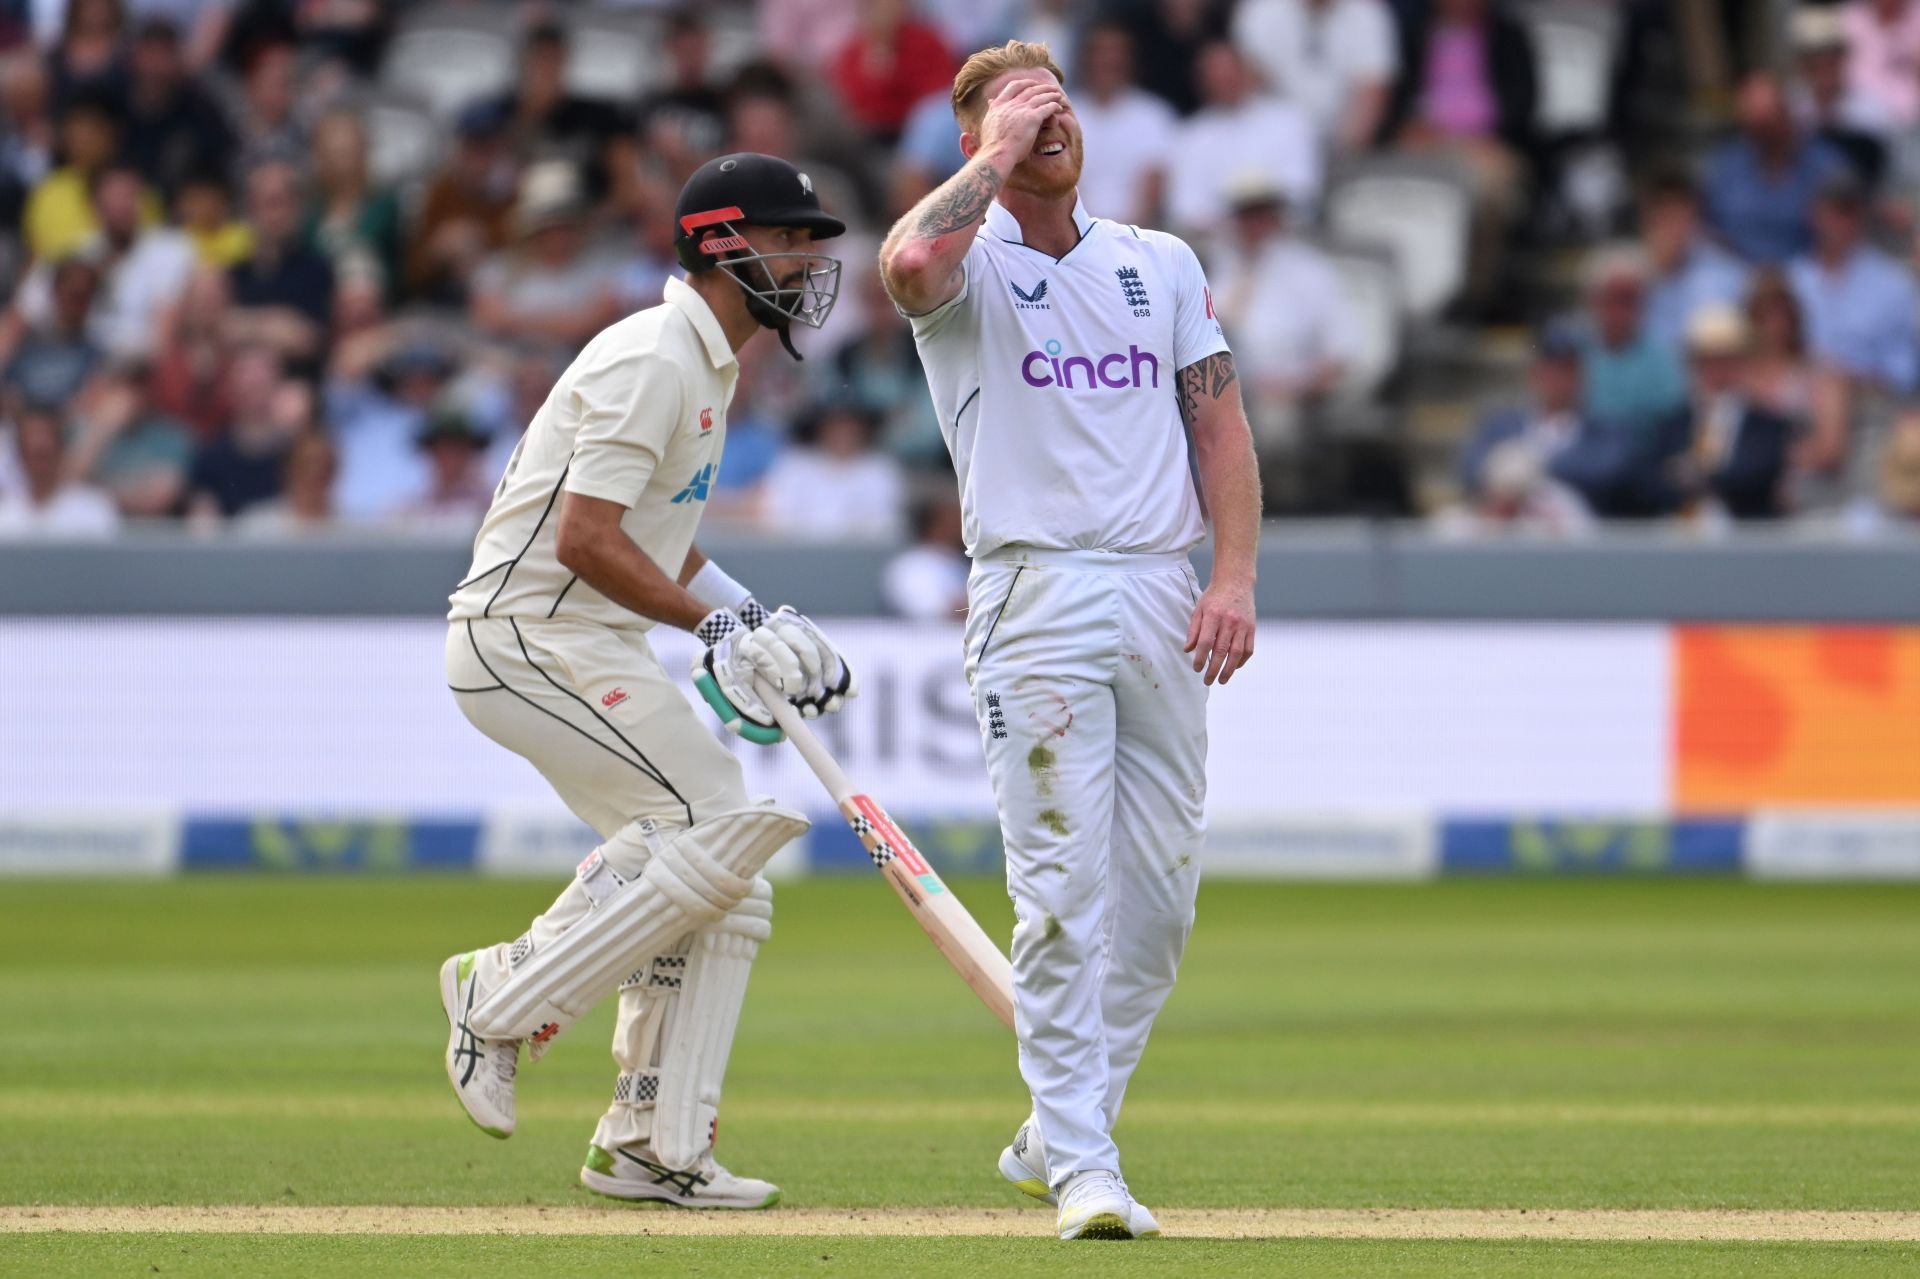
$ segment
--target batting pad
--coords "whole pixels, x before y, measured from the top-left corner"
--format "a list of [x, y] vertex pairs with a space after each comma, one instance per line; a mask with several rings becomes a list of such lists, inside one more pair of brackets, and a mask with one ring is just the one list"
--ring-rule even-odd
[[658, 1162], [672, 1169], [690, 1168], [712, 1146], [725, 1073], [753, 961], [762, 942], [772, 933], [772, 888], [759, 878], [746, 898], [724, 917], [695, 933], [670, 953], [658, 956], [621, 986], [622, 1005], [614, 1052], [623, 1070], [616, 1080], [612, 1112], [603, 1126], [614, 1145], [645, 1144]]
[[485, 1039], [551, 1038], [619, 985], [645, 961], [666, 950], [686, 934], [722, 919], [748, 896], [754, 879], [773, 853], [809, 827], [804, 816], [766, 803], [726, 812], [666, 837], [651, 818], [622, 829], [582, 862], [574, 880], [524, 937], [524, 953], [498, 985], [488, 989], [467, 1020], [473, 1033]]

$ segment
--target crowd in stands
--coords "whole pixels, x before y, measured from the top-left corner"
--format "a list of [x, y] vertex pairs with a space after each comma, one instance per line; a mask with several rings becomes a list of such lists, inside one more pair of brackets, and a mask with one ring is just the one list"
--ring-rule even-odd
[[[1553, 0], [1605, 12], [1604, 107], [1588, 127], [1560, 128], [1533, 0], [769, 0], [747, 5], [373, 3], [368, 0], [0, 0], [0, 397], [0, 532], [101, 536], [134, 519], [256, 536], [365, 526], [470, 536], [519, 437], [574, 352], [612, 319], [657, 302], [674, 263], [670, 206], [685, 176], [723, 150], [764, 150], [798, 162], [853, 230], [833, 249], [847, 264], [842, 300], [825, 331], [799, 333], [803, 364], [764, 342], [746, 351], [711, 514], [783, 537], [911, 542], [889, 588], [903, 612], [939, 617], [956, 607], [958, 527], [944, 449], [907, 328], [879, 287], [872, 257], [885, 226], [962, 163], [946, 93], [965, 53], [1011, 36], [1049, 40], [1066, 69], [1085, 140], [1084, 202], [1094, 215], [1173, 228], [1200, 250], [1237, 357], [1274, 514], [1432, 514], [1446, 532], [1576, 535], [1609, 520], [1680, 521], [1704, 529], [1786, 518], [1862, 531], [1920, 524], [1920, 325], [1913, 267], [1920, 198], [1920, 0]], [[1368, 309], [1328, 212], [1349, 174], [1384, 159], [1453, 173], [1467, 195], [1457, 286], [1432, 316]], [[1500, 348], [1525, 353], [1472, 395], [1432, 476], [1421, 473], [1429, 352]], [[511, 32], [510, 62], [494, 83], [460, 82], [464, 44], [403, 43], [409, 30], [467, 22]], [[645, 24], [647, 55], [621, 84], [585, 73], [596, 13]], [[1388, 257], [1402, 282], [1428, 264]]]

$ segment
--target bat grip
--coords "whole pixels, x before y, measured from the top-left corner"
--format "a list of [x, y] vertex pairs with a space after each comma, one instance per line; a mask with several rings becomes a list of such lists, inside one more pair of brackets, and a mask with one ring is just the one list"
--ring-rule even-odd
[[755, 677], [754, 688], [781, 728], [837, 806], [855, 794], [850, 780], [801, 714], [765, 680]]

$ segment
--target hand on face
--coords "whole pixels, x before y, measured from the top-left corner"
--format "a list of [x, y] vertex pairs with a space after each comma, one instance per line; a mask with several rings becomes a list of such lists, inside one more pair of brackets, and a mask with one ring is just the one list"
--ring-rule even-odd
[[[1044, 149], [1069, 150], [1069, 138], [1065, 129], [1048, 127], [1057, 115], [1070, 115], [1071, 108], [1064, 90], [1047, 74], [1006, 81], [990, 101], [980, 128], [980, 150], [1023, 163]], [[1044, 143], [1039, 140], [1044, 130], [1048, 136]]]

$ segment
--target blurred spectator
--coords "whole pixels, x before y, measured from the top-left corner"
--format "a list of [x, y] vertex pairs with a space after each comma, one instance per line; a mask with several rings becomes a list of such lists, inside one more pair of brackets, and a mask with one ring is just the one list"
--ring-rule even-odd
[[1230, 226], [1211, 260], [1214, 308], [1233, 343], [1256, 441], [1263, 451], [1294, 443], [1299, 413], [1334, 391], [1361, 348], [1359, 326], [1337, 272], [1322, 251], [1294, 236], [1287, 198], [1268, 176], [1256, 170], [1242, 174], [1229, 185]]
[[815, 154], [803, 153], [797, 127], [804, 105], [795, 84], [775, 67], [757, 63], [742, 70], [728, 90], [729, 150], [758, 152], [786, 159], [809, 174], [822, 206], [835, 211], [857, 228], [864, 205], [861, 189], [849, 174]]
[[408, 292], [427, 301], [457, 304], [465, 301], [468, 279], [482, 260], [508, 243], [517, 176], [516, 165], [506, 145], [506, 118], [497, 104], [479, 104], [462, 111], [458, 124], [458, 146], [452, 158], [430, 181], [416, 219], [406, 267]]
[[51, 56], [56, 108], [69, 109], [81, 96], [94, 95], [116, 109], [126, 90], [125, 21], [121, 0], [67, 0], [60, 38]]
[[337, 468], [334, 446], [322, 430], [308, 430], [298, 434], [284, 455], [281, 495], [250, 506], [235, 519], [236, 530], [248, 535], [291, 536], [325, 530], [335, 524], [332, 491]]
[[416, 342], [394, 350], [366, 378], [333, 377], [326, 386], [325, 407], [339, 450], [340, 467], [336, 493], [337, 507], [342, 517], [351, 520], [383, 519], [401, 513], [424, 495], [431, 477], [419, 447], [419, 436], [434, 405], [457, 370], [453, 359], [435, 344]]
[[1641, 203], [1641, 235], [1650, 263], [1644, 326], [1651, 342], [1677, 351], [1683, 343], [1686, 322], [1697, 309], [1709, 303], [1738, 303], [1746, 294], [1748, 267], [1705, 235], [1702, 226], [1700, 192], [1695, 181], [1676, 171], [1655, 179]]
[[766, 55], [795, 70], [817, 74], [823, 72], [858, 31], [861, 13], [860, 0], [758, 0], [754, 7], [759, 27], [760, 44]]
[[1856, 534], [1879, 535], [1891, 532], [1920, 533], [1920, 410], [1908, 409], [1893, 425], [1883, 454], [1872, 494], [1859, 497], [1847, 513], [1847, 527]]
[[[177, 230], [148, 224], [146, 194], [139, 172], [126, 162], [111, 162], [94, 175], [92, 190], [95, 231], [75, 250], [100, 272], [100, 292], [91, 314], [90, 331], [96, 343], [109, 355], [130, 357], [151, 355], [161, 313], [178, 299], [194, 267], [192, 243]], [[49, 306], [47, 270], [38, 267], [23, 280], [15, 304], [31, 323], [45, 315]]]
[[1877, 186], [1886, 172], [1888, 155], [1885, 137], [1892, 129], [1882, 106], [1849, 80], [1846, 20], [1838, 9], [1803, 7], [1793, 13], [1790, 33], [1796, 58], [1796, 77], [1789, 87], [1789, 108], [1797, 126], [1842, 154], [1867, 184]]
[[1183, 123], [1176, 139], [1167, 204], [1172, 224], [1186, 233], [1203, 234], [1219, 230], [1227, 217], [1227, 185], [1251, 165], [1259, 168], [1297, 209], [1312, 210], [1321, 182], [1320, 148], [1309, 120], [1299, 109], [1276, 98], [1259, 94], [1254, 78], [1237, 50], [1225, 42], [1214, 42], [1199, 53], [1198, 74], [1205, 107]]
[[[886, 212], [887, 219], [897, 219], [964, 165], [966, 158], [958, 147], [959, 130], [952, 112], [949, 92], [944, 89], [927, 94], [910, 112], [896, 150]], [[1082, 113], [1082, 102], [1075, 98], [1076, 117]], [[1087, 175], [1083, 172], [1081, 190], [1086, 190]]]
[[1528, 378], [1529, 399], [1521, 405], [1496, 410], [1483, 417], [1463, 454], [1460, 470], [1461, 486], [1477, 506], [1490, 495], [1500, 502], [1511, 502], [1512, 493], [1501, 494], [1492, 471], [1496, 451], [1523, 449], [1535, 456], [1540, 474], [1558, 484], [1592, 512], [1607, 516], [1619, 509], [1621, 486], [1628, 478], [1632, 458], [1629, 443], [1620, 432], [1590, 418], [1583, 406], [1582, 339], [1571, 324], [1562, 321], [1546, 325], [1538, 334]]
[[1851, 0], [1843, 9], [1848, 48], [1847, 75], [1850, 86], [1872, 101], [1891, 128], [1908, 129], [1920, 123], [1920, 5], [1911, 0]]
[[1321, 138], [1338, 151], [1357, 151], [1372, 145], [1384, 118], [1390, 90], [1399, 71], [1399, 43], [1393, 17], [1384, 0], [1244, 0], [1234, 15], [1234, 40], [1261, 74], [1269, 90], [1299, 105], [1312, 119]]
[[542, 19], [529, 29], [522, 45], [517, 87], [493, 103], [507, 121], [508, 138], [523, 161], [570, 161], [596, 196], [607, 188], [607, 174], [604, 157], [608, 142], [623, 130], [619, 114], [609, 105], [569, 93], [565, 84], [567, 40], [564, 28], [554, 21]]
[[1477, 302], [1489, 301], [1501, 275], [1505, 235], [1526, 207], [1529, 169], [1536, 170], [1538, 91], [1535, 54], [1526, 28], [1490, 0], [1433, 0], [1431, 6], [1401, 28], [1400, 71], [1381, 130], [1382, 138], [1403, 151], [1449, 153], [1464, 162], [1474, 186], [1474, 233], [1469, 269], [1469, 293]]
[[[1093, 214], [1123, 223], [1157, 225], [1165, 193], [1168, 169], [1174, 158], [1177, 119], [1167, 103], [1138, 87], [1134, 82], [1132, 38], [1126, 26], [1107, 21], [1090, 27], [1083, 39], [1072, 103], [1083, 134], [1084, 162], [1078, 194]], [[949, 136], [954, 132], [950, 111], [947, 118]]]
[[0, 493], [0, 538], [46, 537], [51, 538], [95, 539], [111, 537], [118, 530], [119, 518], [111, 499], [99, 490], [67, 478], [62, 422], [57, 412], [48, 408], [28, 408], [13, 415], [13, 442], [21, 484], [18, 490]]
[[[495, 393], [477, 396], [476, 415], [492, 441], [484, 467], [490, 484], [497, 482], [505, 473], [523, 435], [542, 408], [567, 365], [567, 353], [550, 347], [530, 346], [513, 353], [504, 384], [495, 383]], [[732, 444], [732, 424], [730, 420], [728, 445]]]
[[137, 518], [161, 518], [178, 514], [185, 496], [187, 478], [196, 445], [188, 427], [158, 409], [152, 399], [150, 371], [140, 364], [120, 368], [97, 380], [75, 401], [75, 436], [68, 469], [109, 491], [121, 515]]
[[878, 141], [890, 144], [898, 138], [910, 111], [923, 96], [949, 85], [957, 65], [936, 29], [912, 16], [906, 0], [861, 0], [861, 21], [852, 37], [833, 59], [832, 83], [853, 119]]
[[0, 217], [7, 228], [18, 227], [29, 194], [52, 169], [57, 131], [50, 110], [49, 78], [43, 61], [37, 52], [30, 49], [8, 52], [0, 61]]
[[1513, 533], [1552, 537], [1578, 536], [1591, 530], [1593, 517], [1577, 494], [1551, 475], [1539, 452], [1520, 439], [1509, 439], [1490, 448], [1467, 505], [1442, 511], [1435, 528], [1442, 537], [1472, 537]]
[[128, 7], [131, 15], [143, 22], [163, 19], [171, 23], [179, 36], [186, 69], [193, 74], [204, 74], [217, 57], [231, 28], [236, 6], [245, 4], [248, 0], [130, 0]]
[[913, 621], [950, 621], [964, 617], [967, 607], [967, 583], [970, 567], [965, 548], [961, 507], [955, 496], [947, 492], [916, 504], [912, 517], [914, 543], [892, 557], [883, 571], [880, 591], [889, 613]]
[[123, 142], [127, 154], [136, 161], [145, 179], [170, 198], [188, 174], [231, 159], [235, 136], [219, 104], [191, 76], [177, 26], [168, 16], [143, 18], [133, 44]]
[[201, 523], [231, 517], [280, 493], [285, 456], [293, 439], [310, 424], [312, 397], [305, 386], [283, 380], [281, 358], [271, 346], [255, 343], [235, 350], [226, 369], [226, 392], [231, 411], [231, 426], [197, 452], [189, 477], [189, 515]]
[[59, 126], [61, 164], [46, 175], [29, 196], [23, 214], [26, 245], [37, 260], [52, 261], [67, 255], [83, 244], [96, 230], [91, 193], [94, 177], [114, 158], [120, 145], [114, 106], [96, 96], [76, 99], [67, 108]]
[[1866, 198], [1856, 179], [1842, 175], [1828, 181], [1813, 207], [1813, 251], [1792, 261], [1786, 272], [1805, 319], [1809, 346], [1815, 356], [1859, 378], [1899, 393], [1912, 392], [1920, 381], [1920, 330], [1915, 317], [1920, 298], [1908, 269], [1865, 240]]
[[401, 227], [399, 203], [392, 192], [373, 187], [368, 168], [368, 147], [365, 128], [357, 113], [350, 110], [333, 110], [316, 123], [312, 137], [313, 187], [302, 224], [302, 239], [330, 260], [337, 275], [343, 256], [356, 249], [368, 253], [378, 265], [389, 292], [399, 292]]
[[556, 343], [577, 349], [618, 315], [617, 280], [606, 262], [589, 253], [586, 238], [586, 205], [576, 170], [566, 161], [549, 161], [532, 166], [523, 174], [511, 224], [517, 244], [484, 260], [472, 280], [472, 315], [481, 330], [500, 337]]
[[246, 171], [268, 160], [293, 158], [304, 154], [306, 135], [305, 123], [298, 117], [298, 50], [292, 43], [279, 39], [263, 41], [251, 50], [245, 62], [240, 99], [233, 113], [239, 136], [239, 167]]
[[681, 273], [674, 241], [673, 201], [678, 192], [668, 192], [653, 182], [642, 186], [641, 205], [631, 219], [632, 237], [618, 271], [616, 290], [619, 311], [629, 313], [658, 304], [663, 299], [666, 280]]
[[244, 314], [242, 321], [254, 335], [289, 357], [305, 359], [317, 356], [326, 337], [333, 307], [334, 273], [327, 259], [301, 241], [298, 233], [301, 207], [299, 174], [288, 161], [270, 160], [255, 167], [246, 177], [248, 215], [254, 246], [251, 256], [230, 270], [232, 304]]
[[1811, 240], [1810, 211], [1816, 193], [1824, 183], [1847, 171], [1847, 160], [1830, 146], [1803, 133], [1790, 116], [1781, 87], [1773, 76], [1762, 71], [1749, 76], [1740, 89], [1736, 110], [1741, 133], [1717, 146], [1708, 156], [1703, 184], [1709, 221], [1732, 248], [1753, 263], [1777, 265], [1806, 250]]
[[161, 316], [152, 377], [154, 400], [161, 409], [185, 423], [204, 441], [224, 429], [228, 419], [226, 365], [231, 318], [229, 277], [225, 272], [203, 269], [195, 273], [178, 303]]
[[1033, 39], [1024, 29], [1023, 21], [1028, 0], [916, 0], [915, 9], [933, 25], [946, 48], [956, 53], [962, 59], [980, 49], [1001, 44], [1010, 38]]
[[1751, 334], [1739, 309], [1716, 305], [1703, 309], [1690, 322], [1686, 338], [1692, 377], [1688, 405], [1661, 424], [1644, 463], [1640, 481], [1643, 509], [1650, 515], [1675, 515], [1712, 527], [1730, 518], [1738, 520], [1774, 518], [1785, 514], [1784, 494], [1791, 435], [1789, 423], [1752, 403], [1744, 391], [1746, 358]]
[[779, 455], [765, 481], [763, 521], [771, 532], [811, 540], [851, 538], [885, 539], [899, 537], [906, 492], [904, 478], [897, 462], [873, 447], [878, 424], [873, 415], [848, 404], [820, 407], [794, 425], [794, 446]]
[[485, 462], [489, 441], [487, 435], [476, 427], [464, 406], [442, 400], [429, 415], [417, 437], [417, 447], [424, 454], [429, 478], [424, 491], [405, 505], [399, 514], [411, 528], [471, 537], [486, 514], [493, 495], [494, 477], [488, 476]]
[[78, 256], [62, 259], [50, 272], [49, 303], [38, 322], [17, 318], [12, 322], [24, 329], [7, 362], [5, 380], [10, 400], [61, 411], [100, 364], [102, 352], [92, 336], [91, 315], [99, 290], [100, 274], [91, 262]]
[[197, 261], [202, 265], [226, 270], [251, 257], [254, 248], [252, 233], [245, 223], [233, 216], [232, 193], [224, 174], [217, 169], [207, 169], [188, 174], [182, 181], [175, 203], [177, 220], [193, 247]]
[[1744, 307], [1753, 340], [1747, 361], [1746, 394], [1755, 405], [1788, 421], [1796, 433], [1793, 461], [1796, 507], [1829, 507], [1841, 498], [1852, 439], [1853, 394], [1847, 375], [1838, 369], [1815, 364], [1808, 350], [1800, 305], [1782, 272], [1771, 269], [1757, 273]]
[[677, 184], [702, 163], [722, 150], [727, 132], [725, 95], [710, 81], [711, 40], [704, 18], [692, 6], [674, 9], [667, 15], [664, 48], [669, 70], [668, 83], [642, 100], [637, 114], [641, 137], [648, 147], [662, 158]]
[[1634, 246], [1621, 246], [1599, 252], [1589, 268], [1588, 301], [1592, 325], [1582, 362], [1587, 413], [1640, 439], [1685, 403], [1685, 375], [1676, 349], [1654, 341], [1644, 326], [1645, 299], [1650, 267], [1646, 255]]
[[864, 268], [846, 291], [858, 304], [859, 322], [837, 336], [844, 339], [828, 361], [818, 366], [825, 384], [816, 388], [820, 400], [851, 401], [882, 422], [882, 441], [890, 453], [913, 466], [937, 466], [946, 464], [946, 448], [926, 385], [909, 324], [897, 312], [886, 295], [876, 269]]
[[1203, 104], [1205, 69], [1199, 64], [1205, 47], [1228, 37], [1227, 6], [1215, 0], [1138, 0], [1119, 9], [1133, 29], [1136, 79], [1142, 88], [1168, 103], [1183, 117], [1199, 109]]

